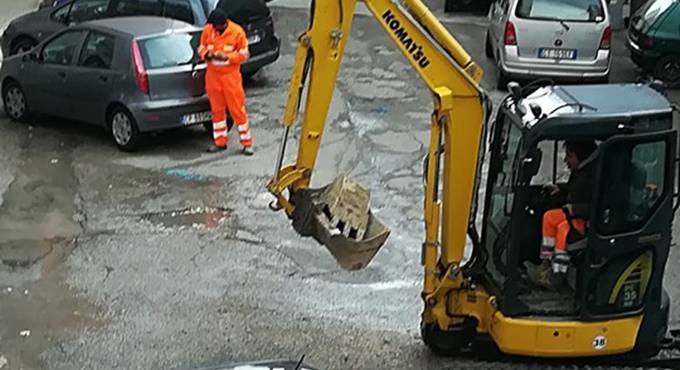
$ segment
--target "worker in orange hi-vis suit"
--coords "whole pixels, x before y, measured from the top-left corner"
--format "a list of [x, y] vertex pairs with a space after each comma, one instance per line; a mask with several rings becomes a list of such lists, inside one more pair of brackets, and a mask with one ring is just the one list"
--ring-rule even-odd
[[213, 125], [213, 135], [214, 143], [207, 151], [216, 152], [226, 149], [228, 142], [227, 111], [237, 126], [242, 147], [242, 153], [246, 155], [253, 155], [253, 144], [245, 106], [245, 95], [242, 84], [240, 66], [249, 56], [247, 38], [243, 29], [233, 21], [229, 21], [226, 13], [220, 9], [216, 9], [209, 15], [207, 23], [202, 32], [200, 45], [198, 51], [200, 57], [207, 62], [206, 85], [206, 90], [211, 106]]

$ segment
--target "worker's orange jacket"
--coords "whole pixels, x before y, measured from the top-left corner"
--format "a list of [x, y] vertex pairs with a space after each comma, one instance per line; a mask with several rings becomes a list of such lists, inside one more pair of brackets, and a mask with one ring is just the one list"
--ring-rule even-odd
[[207, 63], [209, 70], [229, 72], [238, 70], [240, 65], [249, 58], [249, 54], [246, 34], [242, 27], [232, 21], [229, 21], [227, 28], [221, 35], [211, 24], [207, 24], [204, 28], [201, 37], [201, 42], [198, 50], [200, 58], [205, 60], [205, 57], [208, 52], [228, 58], [228, 61], [211, 60]]

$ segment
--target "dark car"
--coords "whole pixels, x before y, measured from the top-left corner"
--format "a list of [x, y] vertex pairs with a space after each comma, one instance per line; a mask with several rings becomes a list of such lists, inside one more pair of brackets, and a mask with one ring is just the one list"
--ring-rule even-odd
[[663, 80], [671, 86], [680, 86], [680, 0], [650, 0], [635, 13], [631, 18], [628, 30], [628, 40], [627, 44], [631, 52], [631, 59], [645, 71]]
[[0, 70], [0, 87], [6, 113], [13, 120], [24, 121], [33, 113], [41, 113], [107, 127], [119, 149], [128, 151], [136, 149], [144, 132], [148, 132], [209, 122], [211, 118], [209, 102], [204, 92], [205, 63], [199, 63], [195, 50], [200, 40], [200, 28], [178, 20], [156, 17], [121, 17], [86, 22], [59, 32], [38, 45], [31, 51], [5, 59]]
[[14, 19], [8, 26], [0, 41], [0, 45], [4, 56], [12, 55], [28, 50], [41, 41], [60, 30], [86, 21], [123, 16], [159, 16], [181, 20], [199, 26], [204, 25], [210, 12], [218, 6], [228, 11], [231, 19], [243, 26], [248, 38], [251, 57], [242, 67], [242, 71], [247, 78], [278, 58], [280, 42], [275, 33], [271, 13], [264, 0], [74, 0], [55, 7], [47, 7]]

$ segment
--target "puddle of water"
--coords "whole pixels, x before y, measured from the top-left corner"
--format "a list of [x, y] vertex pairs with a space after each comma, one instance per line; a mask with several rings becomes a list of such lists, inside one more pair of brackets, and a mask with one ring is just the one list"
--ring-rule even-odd
[[74, 247], [73, 238], [82, 233], [81, 227], [74, 219], [77, 212], [74, 201], [78, 184], [74, 174], [70, 155], [73, 145], [61, 142], [59, 138], [47, 135], [27, 140], [21, 158], [21, 162], [14, 175], [14, 179], [3, 195], [3, 202], [0, 208], [0, 337], [2, 341], [2, 353], [11, 369], [41, 369], [46, 367], [40, 356], [47, 349], [57, 345], [60, 337], [69, 329], [93, 325], [96, 309], [89, 303], [76, 298], [64, 282], [65, 271], [64, 262]]
[[151, 222], [151, 223], [165, 227], [173, 227], [190, 226], [194, 227], [203, 226], [211, 229], [217, 227], [230, 217], [232, 211], [224, 208], [201, 207], [189, 208], [179, 210], [156, 213], [145, 214], [142, 218]]

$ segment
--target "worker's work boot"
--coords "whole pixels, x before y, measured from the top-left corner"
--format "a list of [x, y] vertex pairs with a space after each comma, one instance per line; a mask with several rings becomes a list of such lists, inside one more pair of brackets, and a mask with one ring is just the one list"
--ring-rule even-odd
[[213, 144], [207, 148], [207, 152], [210, 153], [215, 153], [226, 150], [227, 148], [227, 146], [220, 146]]
[[242, 150], [242, 154], [247, 155], [245, 156], [250, 156], [254, 155], [254, 151], [252, 147], [243, 147]]
[[544, 260], [540, 265], [536, 265], [528, 261], [524, 262], [527, 272], [527, 276], [530, 282], [541, 288], [553, 291], [557, 291], [559, 288], [563, 280], [561, 274], [557, 274], [553, 273], [550, 261]]

